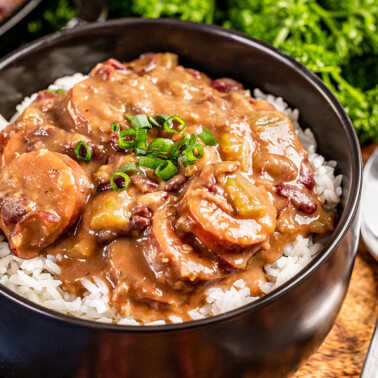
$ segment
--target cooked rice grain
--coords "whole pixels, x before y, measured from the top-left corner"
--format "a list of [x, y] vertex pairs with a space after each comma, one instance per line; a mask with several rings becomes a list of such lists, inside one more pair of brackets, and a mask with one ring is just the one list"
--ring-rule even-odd
[[[130, 316], [122, 317], [109, 305], [109, 291], [105, 283], [95, 276], [92, 281], [83, 278], [81, 282], [87, 291], [82, 298], [77, 298], [60, 287], [62, 282], [57, 278], [61, 270], [52, 256], [40, 256], [30, 260], [23, 260], [12, 255], [2, 235], [0, 235], [0, 283], [16, 293], [34, 302], [53, 310], [77, 317], [98, 322], [133, 326], [142, 324]], [[342, 178], [341, 174], [335, 177], [334, 173], [337, 162], [333, 161], [326, 162], [324, 157], [316, 153], [317, 145], [313, 134], [310, 129], [302, 130], [298, 122], [300, 112], [296, 109], [290, 109], [283, 99], [260, 91], [256, 89], [254, 93], [255, 98], [265, 100], [273, 104], [277, 110], [285, 114], [291, 119], [297, 136], [308, 151], [310, 163], [314, 171], [315, 191], [327, 209], [334, 209], [340, 201], [342, 190], [341, 186]], [[305, 238], [298, 236], [297, 240], [285, 247], [280, 258], [274, 263], [264, 267], [268, 281], [261, 286], [262, 291], [266, 294], [282, 285], [299, 272], [317, 255], [324, 245], [320, 242], [315, 242], [310, 238]], [[230, 311], [259, 299], [250, 295], [250, 289], [246, 286], [244, 281], [238, 279], [229, 290], [213, 287], [206, 291], [206, 304], [199, 309], [190, 311], [191, 319], [196, 320]], [[72, 76], [58, 79], [49, 89], [69, 89], [79, 81], [83, 80], [87, 77], [79, 73]], [[11, 118], [11, 122], [15, 121], [24, 110], [37, 96], [33, 94], [16, 107], [17, 113]], [[0, 131], [9, 123], [0, 115]], [[169, 320], [173, 323], [179, 323], [183, 320], [177, 316], [171, 316]], [[163, 325], [166, 321], [158, 320], [147, 325]]]

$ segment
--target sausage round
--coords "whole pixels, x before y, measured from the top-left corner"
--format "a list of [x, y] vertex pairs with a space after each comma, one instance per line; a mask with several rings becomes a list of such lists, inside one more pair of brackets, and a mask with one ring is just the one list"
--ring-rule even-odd
[[0, 196], [8, 205], [8, 212], [22, 200], [23, 215], [15, 218], [15, 222], [6, 222], [4, 205], [0, 212], [0, 226], [8, 239], [10, 247], [14, 254], [23, 258], [31, 258], [37, 256], [42, 249], [50, 245], [70, 226], [75, 223], [88, 196], [91, 186], [85, 173], [75, 161], [65, 155], [45, 150], [40, 150], [20, 155], [4, 168], [0, 183]]

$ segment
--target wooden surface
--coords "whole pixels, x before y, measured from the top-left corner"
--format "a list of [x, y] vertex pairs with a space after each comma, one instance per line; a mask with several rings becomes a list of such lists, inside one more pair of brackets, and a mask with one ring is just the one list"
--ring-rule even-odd
[[[370, 342], [378, 315], [378, 264], [369, 253], [361, 241], [355, 263], [350, 284], [347, 295], [340, 312], [332, 329], [323, 343], [319, 348], [299, 370], [294, 376], [295, 378], [322, 377], [359, 377], [361, 373]], [[364, 162], [377, 145], [362, 149]]]
[[294, 376], [295, 378], [322, 377], [359, 377], [363, 366], [378, 315], [378, 264], [370, 255], [361, 242], [360, 245], [347, 295], [341, 310], [331, 331], [321, 346], [300, 369]]

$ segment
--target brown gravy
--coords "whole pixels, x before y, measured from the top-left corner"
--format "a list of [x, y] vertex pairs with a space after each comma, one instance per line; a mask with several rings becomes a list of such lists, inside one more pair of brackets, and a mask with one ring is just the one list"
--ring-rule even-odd
[[[1, 169], [0, 178], [0, 226], [7, 238], [12, 252], [23, 258], [31, 258], [41, 253], [55, 255], [61, 270], [60, 278], [68, 291], [80, 296], [85, 292], [80, 279], [101, 278], [109, 286], [111, 304], [123, 315], [131, 315], [140, 321], [168, 320], [172, 314], [191, 321], [188, 311], [197, 309], [205, 304], [205, 291], [211, 287], [230, 288], [236, 280], [244, 279], [253, 296], [262, 296], [261, 285], [266, 282], [263, 266], [274, 262], [280, 257], [282, 249], [299, 235], [324, 234], [333, 231], [337, 214], [325, 210], [313, 189], [314, 179], [306, 151], [298, 139], [289, 118], [264, 101], [256, 100], [238, 83], [228, 78], [212, 80], [204, 74], [178, 65], [176, 55], [167, 53], [146, 56], [126, 64], [111, 59], [96, 66], [88, 77], [68, 91], [41, 91], [32, 105], [0, 134]], [[196, 162], [185, 167], [179, 162], [177, 174], [167, 181], [161, 180], [152, 169], [141, 167], [137, 173], [130, 173], [130, 183], [126, 190], [119, 192], [113, 190], [109, 183], [110, 176], [127, 162], [139, 162], [134, 150], [121, 150], [118, 144], [118, 132], [111, 131], [113, 122], [118, 122], [122, 131], [131, 127], [124, 114], [155, 116], [159, 114], [178, 115], [186, 121], [185, 133], [197, 135], [208, 128], [219, 143], [212, 147], [203, 145], [205, 155]], [[170, 134], [161, 127], [152, 127], [148, 132], [148, 144], [157, 137], [171, 139], [177, 144], [183, 137], [183, 133]], [[94, 151], [90, 162], [80, 161], [75, 154], [75, 147], [79, 141], [85, 142]]]

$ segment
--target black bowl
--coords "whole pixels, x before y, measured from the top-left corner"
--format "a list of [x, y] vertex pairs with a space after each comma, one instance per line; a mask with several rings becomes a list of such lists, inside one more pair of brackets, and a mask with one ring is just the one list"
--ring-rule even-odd
[[300, 120], [302, 127], [311, 127], [317, 138], [320, 152], [328, 159], [338, 160], [337, 172], [344, 175], [343, 185], [344, 189], [340, 221], [322, 252], [301, 272], [282, 287], [254, 303], [225, 314], [202, 320], [173, 325], [136, 327], [100, 324], [77, 319], [47, 310], [20, 297], [4, 287], [0, 288], [0, 368], [3, 375], [38, 376], [103, 377], [190, 377], [285, 376], [295, 371], [320, 344], [331, 329], [346, 293], [356, 253], [359, 231], [358, 205], [361, 188], [361, 160], [358, 142], [352, 126], [343, 108], [323, 83], [304, 67], [279, 51], [246, 36], [218, 27], [172, 20], [127, 19], [85, 26], [75, 30], [59, 32], [30, 44], [8, 56], [0, 62], [0, 113], [9, 117], [23, 97], [43, 88], [59, 77], [77, 72], [87, 72], [99, 61], [112, 57], [126, 61], [148, 51], [168, 51], [179, 53], [181, 64], [204, 71], [213, 77], [232, 77], [244, 83], [247, 88], [258, 87], [277, 96], [281, 96], [292, 106], [301, 110]]
[[13, 49], [21, 44], [20, 37], [24, 38], [25, 35], [28, 35], [28, 23], [32, 18], [37, 16], [40, 11], [42, 7], [41, 4], [42, 0], [24, 0], [26, 1], [22, 4], [10, 14], [0, 22], [0, 57], [7, 53]]

